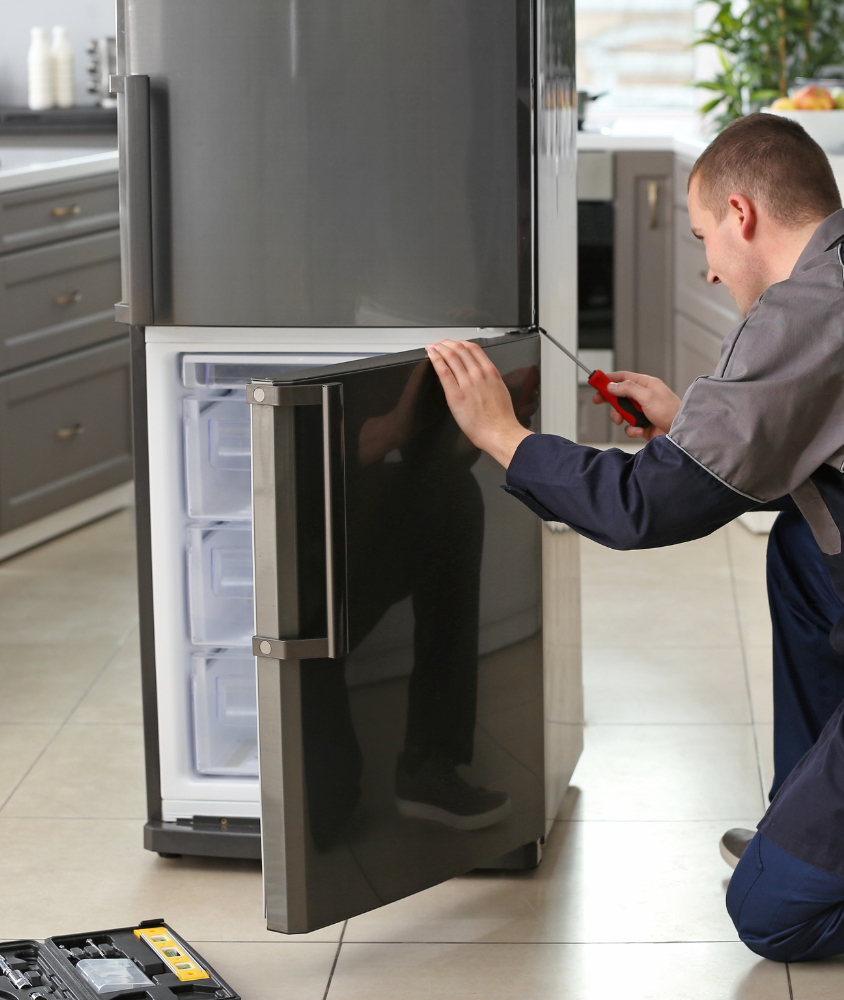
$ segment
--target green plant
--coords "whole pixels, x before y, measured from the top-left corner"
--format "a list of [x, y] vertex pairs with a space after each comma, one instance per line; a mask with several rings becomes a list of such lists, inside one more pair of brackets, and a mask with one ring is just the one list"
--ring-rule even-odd
[[702, 115], [715, 112], [714, 121], [720, 128], [734, 119], [755, 110], [779, 96], [785, 96], [791, 81], [798, 77], [812, 77], [824, 66], [840, 62], [844, 54], [844, 0], [752, 0], [741, 8], [731, 0], [715, 0], [716, 11], [712, 21], [695, 39], [694, 45], [711, 44], [718, 48], [721, 68], [714, 80], [699, 82], [695, 85], [715, 94], [701, 109]]

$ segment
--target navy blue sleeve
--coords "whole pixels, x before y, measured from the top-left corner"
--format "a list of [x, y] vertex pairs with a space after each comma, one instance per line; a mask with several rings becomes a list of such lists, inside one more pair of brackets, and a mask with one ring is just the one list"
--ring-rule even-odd
[[608, 547], [625, 550], [669, 545], [705, 536], [746, 511], [760, 508], [758, 502], [730, 488], [694, 461], [665, 436], [657, 436], [635, 455], [617, 449], [601, 450], [577, 444], [555, 435], [533, 434], [521, 441], [507, 471], [507, 490], [545, 520], [564, 522], [577, 532]]

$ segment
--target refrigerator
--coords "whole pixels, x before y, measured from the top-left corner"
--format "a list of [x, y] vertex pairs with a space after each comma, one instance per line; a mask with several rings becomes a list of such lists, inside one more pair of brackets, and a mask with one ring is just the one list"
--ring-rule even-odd
[[556, 0], [117, 0], [118, 67], [111, 87], [118, 96], [123, 297], [115, 316], [131, 328], [141, 643], [148, 814], [144, 846], [161, 854], [262, 859], [268, 928], [286, 933], [306, 932], [379, 906], [475, 868], [535, 868], [582, 747], [578, 538], [561, 524], [544, 524], [504, 490], [505, 471], [459, 432], [423, 347], [445, 337], [476, 340], [501, 372], [523, 426], [574, 436], [576, 373], [536, 331], [540, 324], [573, 350], [576, 344], [576, 250], [574, 48], [572, 4]]

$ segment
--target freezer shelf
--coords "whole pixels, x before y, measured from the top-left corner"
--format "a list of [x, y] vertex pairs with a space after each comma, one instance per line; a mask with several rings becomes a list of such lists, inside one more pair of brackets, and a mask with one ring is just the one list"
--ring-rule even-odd
[[256, 672], [254, 658], [239, 650], [216, 650], [208, 654], [195, 654], [192, 658], [192, 682], [196, 764], [197, 772], [210, 775], [235, 775], [255, 777], [258, 773]]
[[228, 524], [214, 527], [192, 526], [188, 528], [188, 574], [190, 639], [193, 645], [224, 647], [239, 646], [250, 647], [254, 629], [251, 524]]
[[250, 479], [251, 456], [249, 404], [242, 398], [212, 398], [185, 398], [183, 406], [185, 437], [187, 512], [191, 519], [248, 520], [252, 515]]

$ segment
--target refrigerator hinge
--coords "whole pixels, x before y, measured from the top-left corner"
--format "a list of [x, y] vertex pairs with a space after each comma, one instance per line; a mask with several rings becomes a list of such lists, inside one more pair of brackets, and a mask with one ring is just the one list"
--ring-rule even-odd
[[291, 639], [285, 640], [254, 636], [252, 642], [252, 649], [253, 655], [275, 660], [297, 660], [315, 658], [326, 658], [330, 656], [328, 638], [305, 639]]
[[247, 402], [251, 404], [278, 406], [321, 405], [323, 400], [322, 385], [280, 385], [249, 383], [247, 387]]

